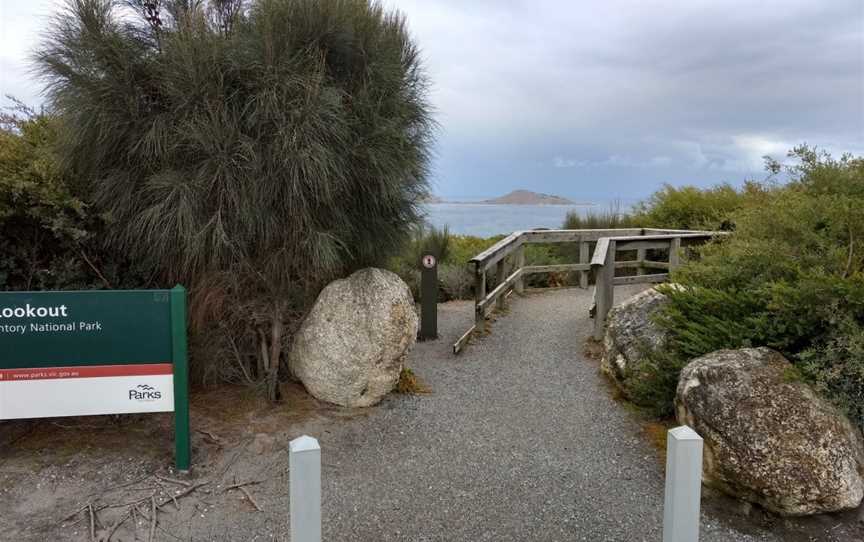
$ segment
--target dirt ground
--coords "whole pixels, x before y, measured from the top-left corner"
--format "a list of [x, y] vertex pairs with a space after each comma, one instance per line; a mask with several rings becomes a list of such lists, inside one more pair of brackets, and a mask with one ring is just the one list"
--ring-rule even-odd
[[[369, 411], [341, 409], [313, 399], [298, 384], [283, 385], [284, 403], [275, 406], [265, 403], [252, 389], [229, 387], [192, 395], [194, 468], [187, 475], [173, 471], [173, 416], [169, 414], [69, 418], [0, 423], [0, 541], [44, 540], [219, 540], [218, 523], [207, 516], [256, 515], [288, 495], [287, 443], [301, 434], [326, 434], [326, 427], [350, 418], [365, 416]], [[287, 507], [281, 521], [265, 521], [247, 540], [287, 540]], [[157, 510], [158, 522], [151, 522], [154, 506]]]

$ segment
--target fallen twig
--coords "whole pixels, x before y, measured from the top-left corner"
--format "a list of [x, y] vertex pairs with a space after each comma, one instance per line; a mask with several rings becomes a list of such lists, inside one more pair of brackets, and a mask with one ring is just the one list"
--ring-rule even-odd
[[91, 542], [95, 541], [95, 513], [93, 509], [92, 503], [88, 503], [87, 507], [89, 511], [90, 525], [90, 538]]
[[63, 518], [60, 522], [61, 523], [65, 523], [65, 522], [70, 520], [77, 515], [82, 512], [88, 509], [88, 506], [93, 506], [89, 503], [84, 505], [75, 511], [69, 514]]
[[258, 512], [263, 512], [263, 510], [248, 491], [245, 487], [239, 485], [238, 489], [244, 494], [251, 504], [255, 507]]
[[224, 478], [226, 474], [234, 464], [239, 458], [248, 446], [254, 439], [249, 438], [242, 444], [234, 455], [229, 461], [228, 463], [220, 473], [217, 480], [221, 481]]
[[188, 487], [192, 485], [191, 482], [189, 482], [177, 479], [167, 477], [159, 475], [155, 475], [156, 478], [163, 481], [177, 485], [182, 485], [180, 486]]
[[[160, 502], [156, 504], [155, 493], [149, 497], [125, 504], [130, 507], [123, 516], [122, 516], [108, 529], [103, 539], [101, 535], [99, 540], [105, 542], [109, 541], [113, 535], [122, 524], [132, 517], [134, 513], [132, 508], [149, 499], [151, 503], [151, 515], [150, 519], [151, 525], [151, 534], [155, 528], [154, 524], [157, 520], [157, 514], [159, 510], [169, 502], [173, 502], [179, 507], [177, 500], [190, 494], [202, 486], [212, 483], [208, 480], [190, 486], [185, 489], [176, 495], [171, 495]], [[113, 504], [112, 507], [117, 507]]]
[[156, 506], [155, 497], [151, 497], [151, 507], [150, 528], [149, 533], [148, 542], [153, 542], [154, 537], [155, 533], [157, 514], [157, 510]]
[[209, 431], [199, 429], [195, 431], [206, 436], [210, 439], [216, 444], [220, 445], [221, 447], [222, 442], [221, 438]]
[[133, 528], [133, 540], [138, 540], [138, 528], [137, 515], [136, 510], [137, 512], [137, 506], [130, 507], [130, 511]]
[[225, 487], [222, 491], [222, 494], [230, 490], [237, 489], [250, 485], [254, 485], [258, 484], [263, 483], [263, 480], [253, 480], [240, 483], [236, 483]]
[[208, 481], [204, 481], [191, 486], [176, 495], [172, 495], [157, 505], [157, 510], [161, 509], [170, 500], [168, 499], [175, 501], [191, 493], [197, 489], [203, 486], [210, 484], [212, 482]]

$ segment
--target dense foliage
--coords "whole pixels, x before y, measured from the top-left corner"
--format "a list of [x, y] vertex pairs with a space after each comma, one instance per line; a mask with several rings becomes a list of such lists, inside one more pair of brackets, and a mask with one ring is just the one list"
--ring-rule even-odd
[[139, 285], [148, 279], [139, 273], [135, 273], [126, 260], [105, 249], [101, 242], [106, 228], [106, 221], [91, 209], [82, 194], [82, 187], [61, 169], [54, 151], [58, 130], [58, 120], [46, 114], [38, 113], [20, 104], [0, 116], [0, 290], [85, 289]]
[[767, 346], [779, 350], [792, 360], [801, 374], [847, 410], [859, 423], [864, 424], [864, 309], [864, 160], [847, 156], [836, 159], [803, 146], [792, 153], [799, 163], [787, 171], [792, 180], [781, 188], [756, 190], [732, 216], [737, 233], [700, 251], [699, 258], [682, 267], [672, 278], [686, 288], [668, 291], [672, 301], [659, 320], [670, 333], [672, 349], [667, 359], [657, 360], [655, 375], [644, 375], [645, 400], [662, 410], [670, 408], [678, 369], [689, 359], [718, 349], [751, 346]]
[[86, 197], [113, 221], [105, 236], [114, 250], [144, 264], [163, 280], [187, 282], [193, 291], [193, 322], [199, 328], [223, 326], [208, 344], [221, 339], [222, 351], [236, 352], [238, 365], [246, 379], [266, 378], [269, 396], [274, 397], [287, 323], [297, 320], [326, 281], [362, 266], [383, 262], [403, 244], [405, 234], [418, 220], [418, 205], [427, 192], [428, 151], [433, 129], [426, 97], [426, 78], [402, 16], [366, 0], [212, 0], [208, 2], [181, 0], [71, 0], [55, 21], [36, 56], [52, 107], [63, 119], [59, 148], [63, 164], [86, 184]]
[[703, 189], [693, 186], [674, 187], [668, 184], [653, 194], [646, 200], [636, 205], [629, 220], [638, 227], [719, 231], [734, 229], [735, 213], [746, 204], [762, 197], [770, 189], [761, 183], [748, 182], [739, 190], [728, 184], [722, 184]]

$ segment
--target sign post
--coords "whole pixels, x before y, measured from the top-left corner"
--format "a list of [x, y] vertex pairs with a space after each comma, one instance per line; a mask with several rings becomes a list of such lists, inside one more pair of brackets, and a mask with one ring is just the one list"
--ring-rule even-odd
[[0, 293], [0, 420], [131, 413], [173, 412], [175, 417], [176, 465], [179, 470], [188, 470], [191, 464], [186, 321], [186, 290], [179, 286], [172, 290], [20, 292]]
[[175, 424], [175, 458], [176, 468], [181, 471], [189, 471], [191, 463], [191, 443], [189, 409], [188, 350], [186, 327], [187, 323], [187, 292], [183, 286], [177, 285], [171, 291], [171, 316], [172, 356], [174, 368], [174, 388], [175, 406], [174, 410]]
[[421, 261], [422, 266], [421, 279], [421, 319], [420, 340], [433, 340], [437, 338], [437, 299], [438, 295], [437, 264], [436, 258], [432, 255], [424, 255]]

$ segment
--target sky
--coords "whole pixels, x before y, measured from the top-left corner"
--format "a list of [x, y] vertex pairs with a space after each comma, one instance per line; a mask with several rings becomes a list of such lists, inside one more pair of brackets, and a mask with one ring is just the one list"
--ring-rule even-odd
[[[784, 158], [787, 150], [801, 142], [819, 146], [837, 155], [845, 151], [864, 156], [864, 0], [607, 0], [603, 2], [568, 0], [381, 0], [389, 7], [402, 11], [421, 50], [431, 83], [431, 100], [439, 127], [431, 180], [434, 193], [449, 199], [493, 196], [521, 188], [590, 201], [640, 199], [664, 184], [705, 186], [765, 178], [762, 155]], [[46, 18], [60, 0], [0, 0], [0, 94], [12, 94], [31, 104], [41, 103], [40, 85], [28, 75], [28, 53], [37, 43]]]

